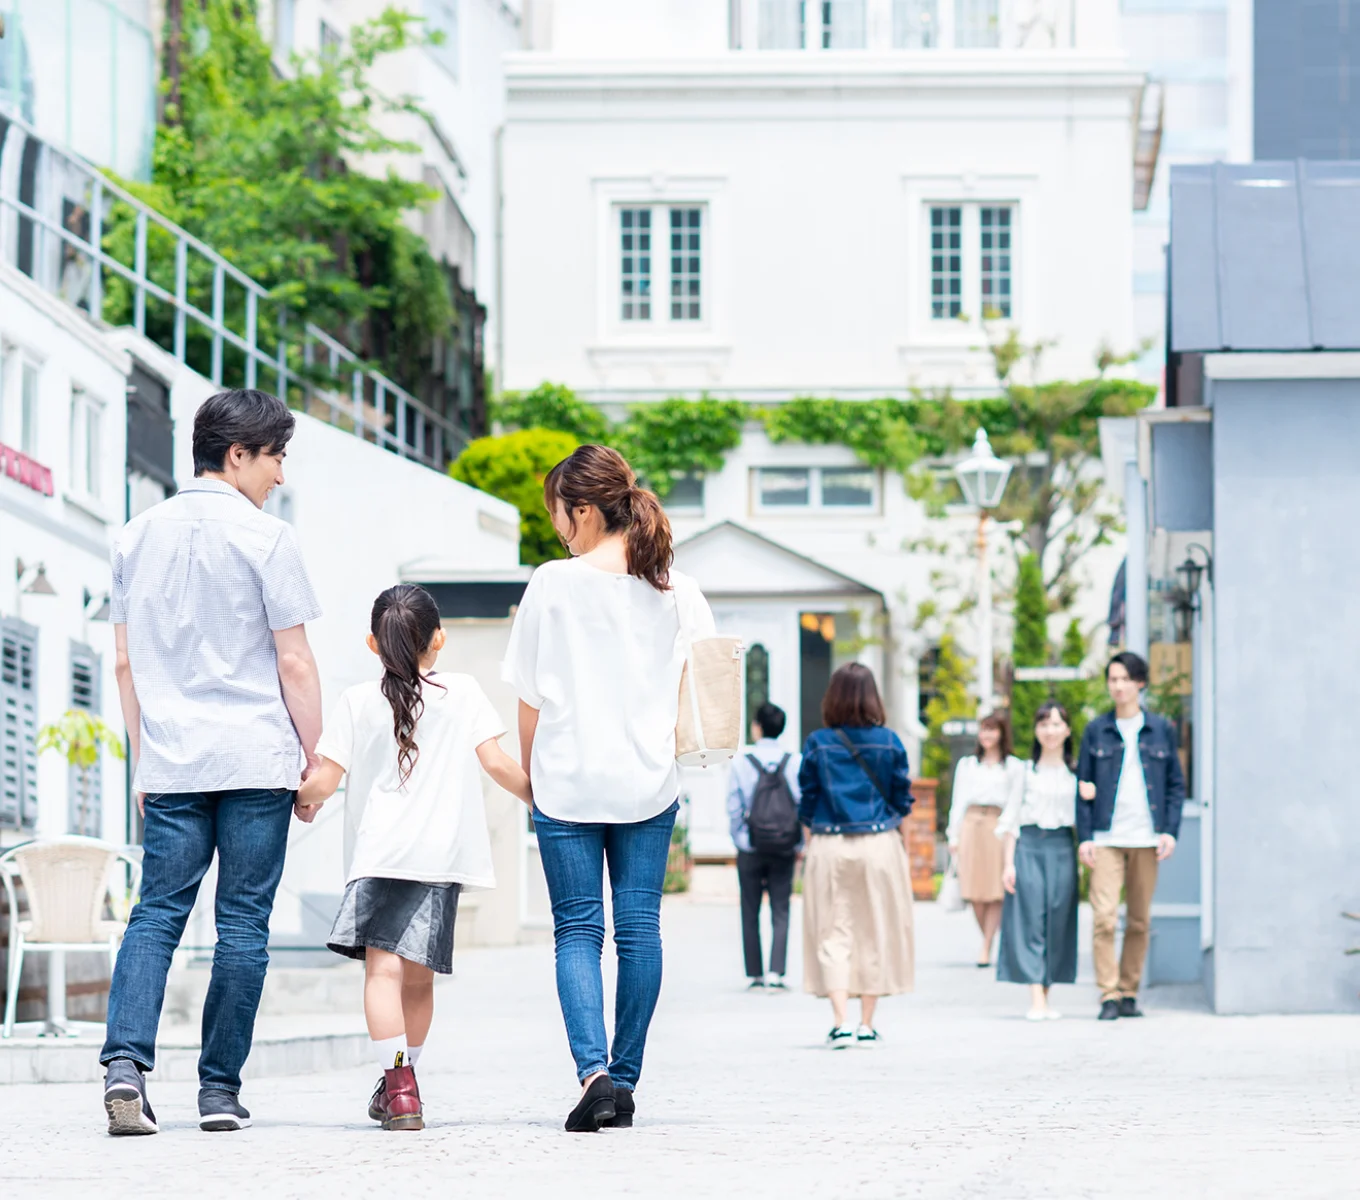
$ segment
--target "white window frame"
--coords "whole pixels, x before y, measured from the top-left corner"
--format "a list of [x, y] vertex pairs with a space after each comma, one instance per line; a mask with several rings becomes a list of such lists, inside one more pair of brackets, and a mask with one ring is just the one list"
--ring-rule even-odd
[[[1035, 325], [1042, 299], [1040, 271], [1026, 269], [1038, 260], [1036, 234], [1041, 222], [1037, 175], [986, 176], [963, 174], [952, 176], [904, 177], [905, 217], [910, 254], [905, 283], [908, 292], [907, 326], [901, 347], [905, 362], [925, 350], [959, 350], [978, 346], [982, 330], [981, 291], [981, 208], [1009, 207], [1013, 210], [1011, 241], [1011, 316], [987, 322], [995, 327], [1015, 328], [1023, 335]], [[957, 206], [963, 209], [963, 319], [932, 317], [930, 209], [939, 206]]]
[[[763, 516], [816, 514], [821, 515], [875, 515], [881, 513], [883, 494], [881, 470], [861, 463], [846, 463], [811, 465], [792, 463], [766, 463], [750, 468], [751, 512]], [[851, 471], [869, 473], [872, 478], [872, 499], [867, 505], [828, 505], [823, 503], [823, 479], [825, 472]], [[761, 475], [765, 471], [776, 472], [807, 471], [809, 479], [809, 503], [805, 505], [767, 505], [762, 502]]]
[[72, 388], [70, 405], [69, 492], [78, 499], [101, 504], [106, 483], [103, 477], [104, 440], [107, 435], [105, 405], [84, 388], [77, 385]]
[[[455, 81], [461, 78], [461, 21], [460, 0], [422, 0], [421, 13], [424, 19], [424, 30], [428, 32], [439, 31], [445, 35], [445, 44], [438, 46], [426, 45], [425, 50], [430, 59]], [[447, 22], [436, 18], [434, 12], [440, 9], [450, 17]]]
[[[635, 203], [623, 202], [614, 206], [612, 224], [614, 231], [614, 303], [616, 323], [625, 328], [648, 327], [674, 327], [684, 329], [705, 329], [708, 323], [707, 270], [709, 255], [708, 216], [707, 205], [696, 202], [669, 201], [659, 204], [648, 202]], [[674, 211], [690, 212], [697, 209], [700, 213], [700, 317], [673, 317], [671, 288], [672, 282], [671, 218]], [[622, 267], [623, 216], [624, 212], [650, 212], [650, 273], [649, 316], [645, 318], [625, 318], [623, 314]]]
[[[714, 354], [726, 323], [726, 274], [719, 250], [726, 242], [725, 178], [717, 177], [670, 177], [660, 174], [647, 177], [598, 177], [593, 181], [596, 206], [597, 343], [590, 352], [664, 347]], [[701, 231], [701, 318], [697, 320], [670, 320], [669, 209], [699, 206], [703, 211]], [[653, 216], [652, 316], [649, 320], [622, 320], [620, 214], [624, 208], [652, 208]]]
[[[847, 8], [858, 5], [859, 9], [860, 45], [832, 47], [822, 45], [828, 29], [824, 22], [823, 0], [748, 0], [754, 10], [753, 24], [754, 39], [751, 43], [754, 47], [779, 51], [863, 50], [869, 48], [870, 28], [877, 5], [876, 0], [830, 0], [834, 5]], [[770, 8], [785, 6], [798, 11], [789, 14], [799, 27], [800, 46], [767, 47], [762, 43], [766, 16]]]

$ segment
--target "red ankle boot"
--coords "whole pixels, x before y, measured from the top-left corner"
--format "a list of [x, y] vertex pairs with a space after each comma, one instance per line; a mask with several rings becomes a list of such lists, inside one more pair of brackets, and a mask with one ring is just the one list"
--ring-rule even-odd
[[384, 1130], [423, 1130], [423, 1109], [413, 1067], [401, 1066], [386, 1070], [384, 1075], [385, 1091], [381, 1101], [384, 1111], [382, 1126]]

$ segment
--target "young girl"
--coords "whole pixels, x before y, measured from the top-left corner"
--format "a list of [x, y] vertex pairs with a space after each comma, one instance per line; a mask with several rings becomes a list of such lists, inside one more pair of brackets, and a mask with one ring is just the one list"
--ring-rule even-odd
[[475, 680], [466, 675], [432, 672], [445, 640], [436, 603], [426, 590], [410, 584], [387, 589], [375, 601], [367, 643], [383, 662], [382, 680], [353, 686], [343, 694], [316, 748], [322, 763], [300, 787], [297, 816], [309, 822], [348, 772], [345, 820], [346, 891], [327, 944], [336, 953], [366, 961], [365, 1014], [376, 1057], [384, 1073], [370, 1102], [369, 1115], [389, 1130], [422, 1130], [423, 1111], [414, 1074], [432, 1019], [434, 973], [451, 974], [455, 919], [460, 889], [494, 887], [491, 852], [475, 758], [501, 787], [531, 804], [529, 777], [496, 743], [506, 729]]
[[1074, 834], [1077, 781], [1072, 769], [1072, 733], [1066, 710], [1054, 700], [1042, 704], [1036, 714], [1032, 754], [1023, 789], [1006, 804], [995, 833], [1004, 840], [1003, 885], [1007, 893], [1002, 914], [998, 980], [1031, 985], [1030, 1020], [1055, 1019], [1060, 1015], [1049, 1007], [1049, 988], [1054, 983], [1075, 983], [1077, 960], [1078, 881]]

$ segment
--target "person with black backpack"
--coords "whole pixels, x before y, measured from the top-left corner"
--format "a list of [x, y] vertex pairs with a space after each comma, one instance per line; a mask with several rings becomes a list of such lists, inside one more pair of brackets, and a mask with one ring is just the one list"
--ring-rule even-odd
[[[784, 710], [767, 702], [756, 711], [751, 730], [753, 744], [748, 754], [735, 760], [729, 776], [728, 807], [733, 840], [737, 849], [737, 867], [741, 901], [744, 958], [749, 989], [787, 990], [785, 980], [790, 905], [795, 867], [804, 842], [799, 817], [799, 754], [784, 752], [778, 742], [787, 722]], [[768, 978], [763, 969], [759, 919], [762, 897], [768, 893], [773, 929]]]

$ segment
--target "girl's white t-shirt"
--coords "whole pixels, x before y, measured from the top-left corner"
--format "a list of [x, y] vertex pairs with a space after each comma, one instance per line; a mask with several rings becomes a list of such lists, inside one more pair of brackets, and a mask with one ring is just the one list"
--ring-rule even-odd
[[531, 770], [535, 807], [550, 818], [575, 822], [630, 823], [654, 818], [677, 799], [679, 775], [675, 757], [675, 733], [684, 650], [680, 619], [690, 640], [714, 636], [713, 614], [694, 580], [672, 569], [671, 590], [661, 592], [640, 578], [607, 572], [579, 559], [547, 562], [535, 569], [518, 609], [501, 673], [523, 702], [540, 712], [533, 744]]
[[346, 770], [344, 850], [347, 883], [364, 876], [434, 883], [458, 883], [467, 888], [493, 888], [495, 881], [476, 747], [507, 732], [504, 725], [475, 679], [465, 674], [437, 673], [423, 687], [424, 709], [413, 734], [420, 753], [406, 785], [399, 784], [398, 751], [391, 706], [376, 680], [357, 685], [344, 691], [317, 745], [317, 752]]

